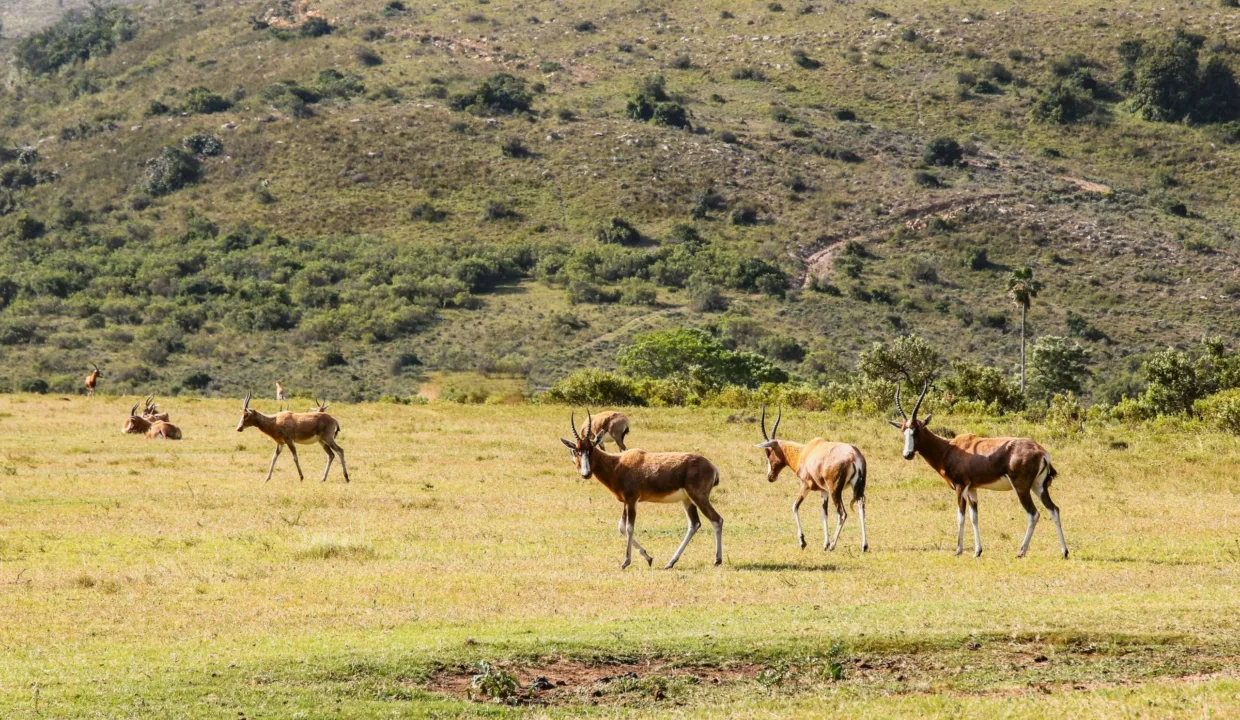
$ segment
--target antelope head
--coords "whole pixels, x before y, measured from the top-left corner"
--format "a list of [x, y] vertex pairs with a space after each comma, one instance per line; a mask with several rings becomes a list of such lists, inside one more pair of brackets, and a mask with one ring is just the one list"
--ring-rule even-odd
[[250, 409], [249, 406], [252, 394], [248, 392], [243, 403], [241, 418], [236, 431], [241, 432], [247, 427], [256, 425], [255, 421], [258, 414], [257, 411]]
[[137, 415], [138, 409], [138, 402], [131, 407], [130, 415], [124, 423], [122, 430], [123, 434], [139, 434], [145, 432], [149, 426], [149, 422]]
[[94, 373], [93, 373], [96, 378], [101, 377], [101, 371], [98, 365], [92, 362], [94, 369]]
[[311, 412], [325, 413], [329, 406], [328, 402], [321, 400], [319, 400], [316, 396], [315, 401], [315, 407], [311, 411]]
[[778, 448], [777, 435], [778, 427], [782, 419], [782, 405], [781, 405], [773, 428], [768, 436], [765, 423], [765, 405], [762, 405], [761, 426], [764, 441], [755, 445], [755, 447], [764, 449], [768, 460], [768, 467], [767, 476], [768, 482], [774, 482], [787, 463], [785, 458]]
[[601, 440], [604, 433], [602, 429], [595, 435], [591, 437], [592, 417], [587, 408], [587, 432], [585, 438], [579, 434], [575, 421], [575, 410], [570, 416], [571, 428], [574, 440], [569, 440], [561, 437], [561, 442], [568, 448], [581, 477], [589, 479], [592, 473], [590, 457], [593, 449]]
[[912, 460], [917, 452], [916, 439], [919, 431], [928, 426], [932, 418], [932, 414], [928, 415], [922, 420], [918, 420], [917, 413], [931, 385], [931, 381], [927, 380], [913, 409], [911, 417], [903, 410], [901, 402], [901, 384], [897, 384], [895, 400], [896, 408], [902, 416], [903, 421], [889, 420], [888, 423], [903, 433], [905, 439], [904, 448], [902, 454], [905, 460]]

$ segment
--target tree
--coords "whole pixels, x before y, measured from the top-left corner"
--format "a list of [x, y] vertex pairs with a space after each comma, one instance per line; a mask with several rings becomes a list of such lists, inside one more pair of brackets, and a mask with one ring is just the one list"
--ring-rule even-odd
[[1090, 360], [1087, 351], [1074, 341], [1059, 336], [1045, 336], [1034, 343], [1030, 353], [1031, 384], [1037, 395], [1046, 398], [1069, 392], [1080, 394], [1083, 380], [1089, 375], [1088, 367]]
[[913, 334], [897, 338], [889, 347], [883, 343], [874, 343], [870, 350], [862, 353], [858, 368], [868, 381], [878, 380], [890, 382], [907, 382], [919, 391], [922, 385], [934, 379], [942, 362], [942, 356], [929, 342]]
[[1007, 282], [1007, 294], [1021, 309], [1020, 381], [1020, 391], [1023, 395], [1026, 390], [1026, 316], [1033, 299], [1036, 298], [1042, 286], [1040, 282], [1034, 279], [1032, 268], [1024, 267], [1013, 271]]
[[784, 382], [789, 378], [787, 374], [756, 353], [728, 351], [715, 337], [700, 329], [688, 328], [655, 332], [639, 336], [635, 343], [620, 353], [618, 361], [621, 370], [634, 377], [685, 380], [710, 391], [730, 384], [751, 387], [770, 382]]

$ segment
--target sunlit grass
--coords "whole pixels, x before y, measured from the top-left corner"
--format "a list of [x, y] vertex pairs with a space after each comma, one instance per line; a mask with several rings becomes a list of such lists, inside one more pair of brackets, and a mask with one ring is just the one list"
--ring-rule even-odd
[[[957, 431], [1031, 433], [1047, 444], [1061, 473], [1054, 487], [1073, 557], [1059, 560], [1052, 524], [1043, 520], [1026, 560], [1013, 559], [1025, 522], [1014, 496], [983, 494], [980, 517], [986, 553], [980, 560], [954, 557], [955, 521], [951, 493], [923, 462], [899, 459], [899, 437], [879, 422], [786, 411], [780, 434], [793, 439], [817, 434], [858, 444], [870, 462], [868, 511], [871, 551], [862, 555], [854, 513], [834, 554], [816, 549], [821, 529], [813, 502], [801, 508], [810, 549], [799, 550], [791, 517], [792, 481], [767, 485], [753, 423], [728, 421], [734, 410], [632, 410], [634, 447], [702, 451], [721, 468], [722, 483], [711, 497], [724, 518], [725, 565], [713, 569], [710, 534], [696, 538], [672, 573], [637, 565], [620, 572], [623, 544], [615, 529], [620, 506], [596, 481], [579, 479], [557, 438], [569, 432], [567, 407], [336, 405], [354, 482], [314, 480], [326, 457], [313, 445], [300, 451], [308, 481], [298, 482], [287, 453], [264, 485], [270, 442], [235, 432], [237, 401], [165, 402], [187, 438], [177, 444], [121, 435], [115, 426], [130, 404], [118, 398], [58, 400], [0, 395], [0, 457], [18, 469], [0, 488], [0, 714], [32, 717], [35, 690], [44, 716], [176, 714], [284, 716], [332, 702], [354, 717], [484, 709], [435, 694], [434, 673], [487, 660], [555, 678], [557, 663], [598, 661], [754, 667], [717, 683], [642, 670], [630, 685], [567, 693], [557, 712], [575, 712], [596, 701], [624, 714], [657, 714], [679, 706], [688, 714], [786, 714], [836, 709], [873, 714], [1004, 715], [1013, 695], [1029, 705], [1016, 716], [1068, 711], [1108, 715], [1130, 707], [1151, 714], [1234, 705], [1236, 684], [1229, 661], [1240, 647], [1236, 574], [1240, 569], [1240, 485], [1228, 460], [1239, 448], [1232, 437], [1107, 427], [1081, 433], [957, 417], [941, 419]], [[660, 563], [683, 535], [684, 514], [674, 506], [641, 505], [637, 535]], [[57, 429], [67, 426], [90, 455], [67, 454]]]

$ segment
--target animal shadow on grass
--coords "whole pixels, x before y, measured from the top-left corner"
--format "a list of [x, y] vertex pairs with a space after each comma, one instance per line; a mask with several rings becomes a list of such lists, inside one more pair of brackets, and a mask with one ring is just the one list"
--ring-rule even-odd
[[802, 571], [825, 572], [834, 572], [838, 570], [837, 565], [823, 563], [809, 564], [786, 562], [747, 562], [733, 565], [735, 569], [747, 571]]

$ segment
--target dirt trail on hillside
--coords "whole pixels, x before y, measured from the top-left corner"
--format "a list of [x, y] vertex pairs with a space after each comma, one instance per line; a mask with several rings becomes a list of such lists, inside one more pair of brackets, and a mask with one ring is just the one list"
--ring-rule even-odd
[[864, 242], [873, 240], [903, 225], [912, 229], [920, 229], [931, 216], [940, 216], [949, 219], [963, 211], [1019, 196], [1018, 192], [1005, 192], [991, 191], [942, 200], [934, 203], [893, 212], [885, 222], [858, 235], [829, 239], [827, 244], [813, 251], [803, 258], [805, 269], [801, 285], [806, 288], [813, 278], [825, 278], [831, 273], [834, 256], [850, 241]]

